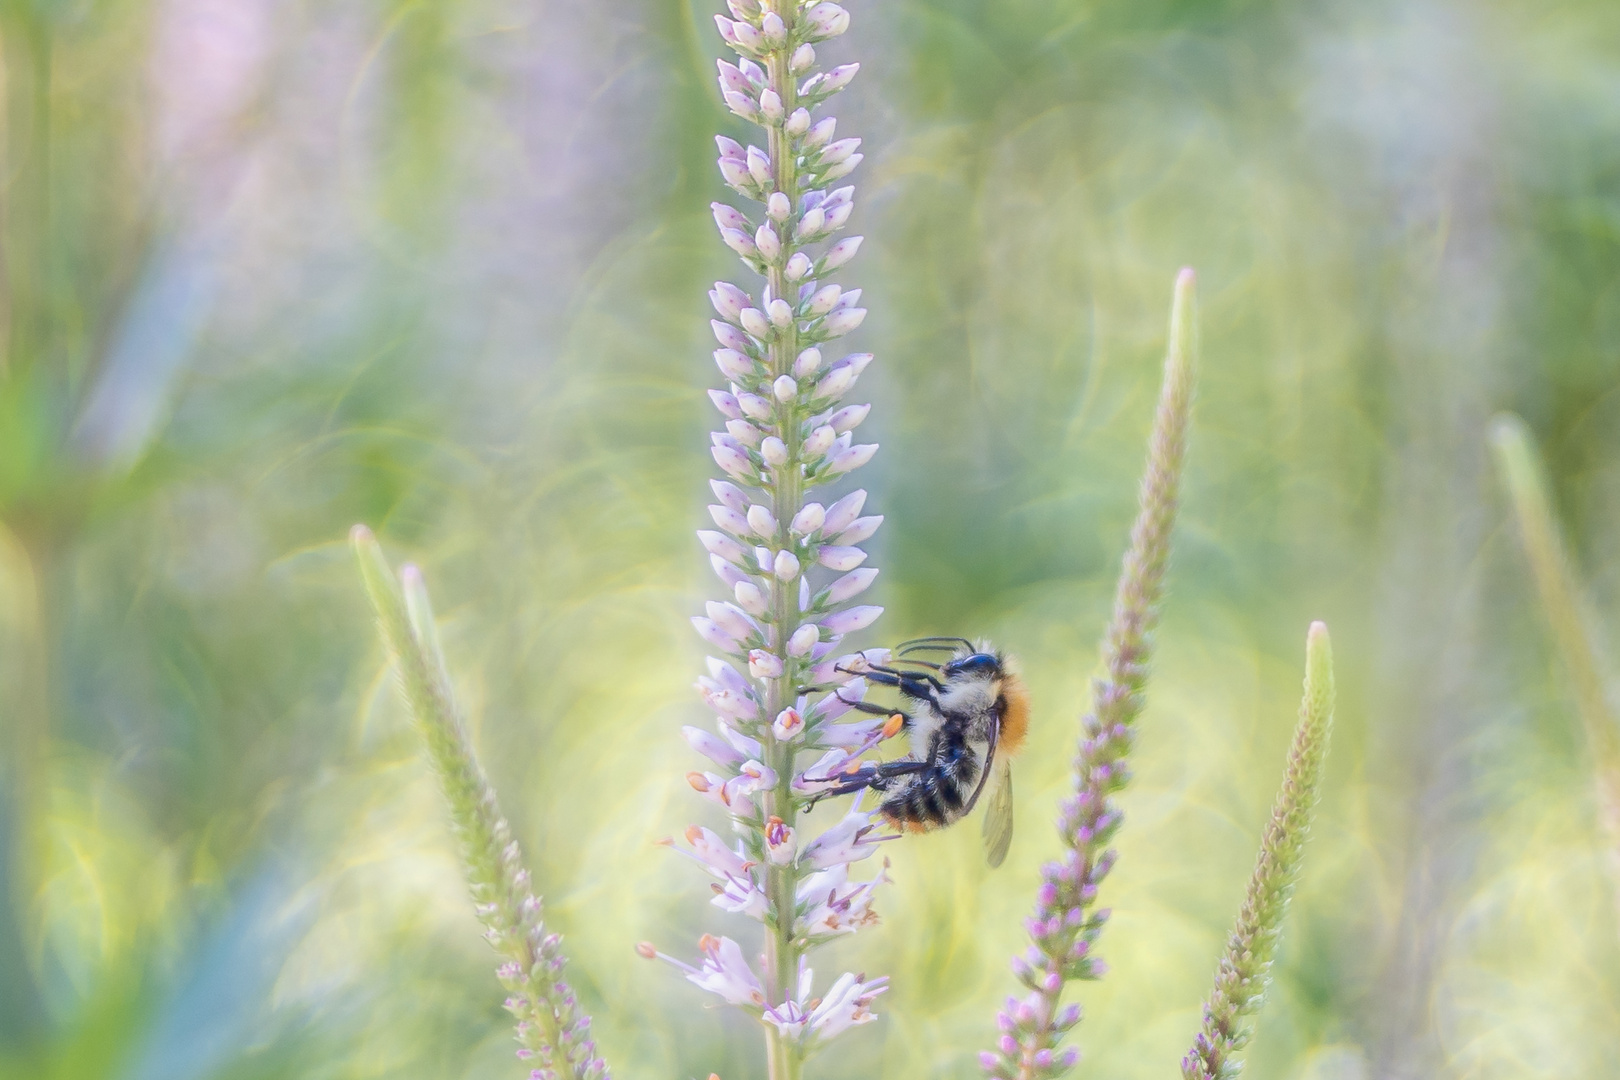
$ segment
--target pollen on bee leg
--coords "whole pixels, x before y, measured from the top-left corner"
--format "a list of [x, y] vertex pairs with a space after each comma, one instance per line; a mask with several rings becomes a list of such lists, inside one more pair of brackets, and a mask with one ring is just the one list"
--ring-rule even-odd
[[892, 738], [902, 729], [905, 719], [904, 715], [898, 712], [889, 716], [882, 729], [882, 738], [887, 739]]

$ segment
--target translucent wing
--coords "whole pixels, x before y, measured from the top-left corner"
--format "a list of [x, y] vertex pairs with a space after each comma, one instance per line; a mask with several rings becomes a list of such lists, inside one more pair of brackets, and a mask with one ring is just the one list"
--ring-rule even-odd
[[992, 767], [995, 773], [982, 823], [982, 834], [988, 865], [992, 868], [999, 867], [1004, 860], [1009, 848], [1013, 832], [1013, 801], [1010, 759], [1005, 755], [992, 763]]

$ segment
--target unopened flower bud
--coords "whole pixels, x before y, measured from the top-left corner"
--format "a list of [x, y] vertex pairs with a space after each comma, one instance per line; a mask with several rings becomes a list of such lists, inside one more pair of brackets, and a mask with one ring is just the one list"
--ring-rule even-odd
[[728, 204], [713, 202], [711, 207], [717, 227], [722, 230], [731, 229], [739, 231], [751, 231], [752, 225], [744, 214]]
[[706, 641], [725, 652], [736, 652], [739, 648], [738, 642], [725, 633], [719, 626], [709, 619], [701, 617], [693, 617], [692, 622], [699, 635]]
[[767, 399], [755, 394], [745, 392], [737, 394], [737, 399], [740, 410], [747, 416], [755, 420], [764, 421], [770, 419], [772, 415], [772, 407]]
[[834, 605], [841, 604], [866, 590], [880, 573], [877, 568], [862, 567], [853, 571], [834, 581], [829, 588], [827, 603]]
[[819, 627], [814, 624], [807, 623], [799, 627], [789, 639], [787, 646], [787, 651], [789, 655], [797, 658], [807, 656], [819, 639]]
[[709, 601], [705, 606], [709, 618], [729, 635], [739, 640], [745, 640], [753, 634], [754, 627], [741, 609], [733, 605]]
[[[716, 162], [725, 182], [733, 188], [746, 193], [751, 191], [754, 186], [754, 182], [742, 160], [722, 157]], [[726, 227], [722, 225], [722, 236]]]
[[825, 212], [818, 206], [807, 210], [801, 217], [795, 231], [796, 236], [801, 240], [811, 240], [819, 236], [825, 230], [826, 218]]
[[777, 533], [777, 522], [771, 511], [763, 505], [756, 504], [749, 507], [746, 516], [745, 524], [756, 535], [762, 538], [771, 538]]
[[756, 231], [754, 237], [755, 244], [761, 256], [765, 261], [774, 263], [781, 254], [781, 244], [776, 232], [767, 225], [762, 224]]
[[866, 315], [866, 308], [840, 308], [828, 315], [822, 324], [822, 333], [830, 338], [845, 335], [860, 326]]
[[747, 575], [739, 568], [717, 555], [710, 555], [711, 566], [716, 574], [728, 589], [734, 589], [739, 582], [748, 580]]
[[757, 616], [763, 615], [767, 609], [767, 600], [762, 590], [750, 580], [738, 583], [734, 588], [733, 594], [739, 606], [748, 613]]
[[765, 650], [759, 649], [749, 651], [749, 672], [753, 677], [761, 679], [770, 679], [782, 677], [784, 669], [780, 658]]
[[759, 186], [769, 186], [772, 182], [771, 161], [764, 151], [754, 146], [749, 146], [746, 151], [745, 157], [748, 173]]
[[829, 116], [817, 122], [811, 127], [803, 140], [803, 144], [806, 150], [815, 150], [826, 144], [831, 140], [836, 128], [836, 118]]
[[793, 519], [790, 525], [791, 532], [799, 536], [806, 536], [821, 528], [825, 517], [825, 509], [820, 503], [812, 502], [803, 506]]
[[872, 409], [870, 403], [847, 406], [836, 411], [828, 418], [827, 423], [839, 435], [845, 434], [861, 424]]
[[810, 272], [813, 264], [808, 256], [803, 251], [792, 254], [785, 267], [785, 275], [789, 281], [798, 281]]
[[745, 160], [745, 152], [743, 146], [734, 140], [722, 135], [716, 135], [715, 140], [722, 157], [740, 161]]
[[879, 448], [877, 444], [863, 444], [835, 451], [829, 459], [827, 467], [829, 474], [836, 475], [852, 471], [868, 463]]
[[809, 128], [811, 121], [810, 115], [807, 109], [801, 107], [796, 109], [787, 119], [784, 125], [784, 132], [791, 137], [797, 137], [803, 135]]
[[837, 542], [843, 544], [858, 544], [871, 537], [877, 530], [883, 520], [882, 514], [858, 519], [836, 537]]
[[[734, 38], [734, 42], [728, 41], [748, 52], [756, 54], [763, 51], [765, 43], [760, 32], [748, 23], [741, 21], [737, 21], [732, 24]], [[848, 21], [847, 13], [843, 24], [847, 27]]]
[[830, 182], [848, 175], [864, 160], [864, 155], [856, 153], [846, 159], [831, 166], [821, 173], [821, 182]]
[[780, 298], [770, 300], [767, 310], [770, 323], [778, 329], [785, 329], [793, 325], [794, 317], [792, 308], [787, 301]]
[[760, 108], [751, 95], [731, 90], [725, 90], [722, 95], [725, 103], [733, 114], [751, 121], [757, 121], [760, 117]]
[[765, 41], [772, 47], [780, 46], [786, 42], [786, 28], [784, 22], [778, 14], [773, 11], [766, 12], [762, 19], [760, 28]]
[[793, 375], [798, 378], [805, 378], [815, 373], [820, 367], [822, 355], [819, 349], [812, 347], [799, 352], [792, 369]]
[[709, 294], [713, 307], [722, 318], [735, 323], [740, 313], [748, 304], [750, 299], [747, 293], [733, 284], [726, 282], [716, 282], [714, 288]]
[[830, 248], [821, 260], [820, 273], [827, 273], [839, 268], [849, 262], [857, 252], [864, 238], [860, 236], [852, 236], [840, 240]]
[[725, 244], [742, 257], [749, 259], [756, 258], [758, 254], [758, 249], [752, 237], [740, 230], [724, 229], [721, 233], [722, 240]]
[[815, 429], [803, 442], [803, 455], [806, 460], [813, 460], [819, 458], [831, 448], [838, 434], [830, 426], [824, 425]]
[[725, 416], [732, 419], [740, 418], [742, 414], [735, 396], [726, 391], [712, 389], [707, 392], [716, 407]]
[[778, 191], [772, 193], [767, 200], [767, 215], [775, 221], [784, 221], [791, 213], [791, 202], [785, 193]]
[[735, 540], [721, 533], [705, 530], [701, 530], [696, 534], [706, 550], [730, 563], [739, 566], [743, 564], [747, 549]]
[[741, 513], [729, 506], [716, 504], [707, 507], [716, 525], [724, 531], [734, 536], [741, 537], [749, 535], [751, 531], [748, 519]]
[[800, 570], [800, 564], [798, 559], [791, 551], [783, 550], [777, 552], [774, 561], [773, 568], [775, 576], [784, 583], [793, 581], [798, 575]]
[[850, 22], [850, 14], [836, 3], [822, 2], [814, 5], [804, 16], [807, 35], [814, 41], [821, 40], [840, 35], [846, 31]]
[[745, 482], [754, 480], [752, 463], [746, 453], [728, 446], [717, 445], [711, 448], [711, 454], [718, 465], [730, 475]]
[[777, 123], [781, 121], [785, 114], [783, 103], [777, 92], [771, 89], [766, 89], [760, 93], [758, 105], [759, 114], [769, 123]]
[[783, 403], [791, 402], [796, 396], [798, 391], [797, 381], [791, 375], [781, 375], [772, 383], [772, 391], [777, 400]]
[[820, 564], [837, 572], [843, 572], [855, 569], [867, 558], [866, 553], [858, 547], [824, 545], [818, 549], [817, 560]]
[[819, 88], [820, 92], [827, 94], [836, 92], [848, 86], [860, 68], [857, 62], [836, 67], [827, 72]]
[[822, 628], [833, 635], [842, 635], [866, 628], [882, 614], [882, 606], [864, 605], [850, 608], [831, 614], [822, 621]]
[[[837, 303], [842, 293], [841, 287], [836, 284], [831, 284], [822, 288], [815, 293], [805, 308], [805, 315], [813, 319], [829, 313]], [[742, 301], [746, 301], [746, 294], [742, 294]], [[740, 303], [737, 310], [741, 310]]]
[[839, 140], [829, 144], [818, 154], [818, 161], [823, 165], [833, 165], [848, 159], [859, 147], [861, 143], [861, 138], [856, 137]]
[[867, 494], [865, 490], [858, 489], [840, 499], [827, 509], [822, 528], [826, 534], [835, 535], [841, 532], [860, 516]]
[[768, 465], [778, 467], [787, 463], [789, 455], [785, 444], [781, 439], [774, 436], [770, 436], [763, 440], [760, 449], [761, 456]]

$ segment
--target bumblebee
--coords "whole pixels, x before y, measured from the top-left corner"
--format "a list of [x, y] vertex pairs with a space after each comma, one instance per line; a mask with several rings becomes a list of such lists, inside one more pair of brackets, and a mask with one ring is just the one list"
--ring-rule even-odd
[[[841, 777], [824, 795], [846, 794], [869, 788], [884, 795], [879, 811], [898, 829], [919, 832], [950, 825], [966, 816], [989, 790], [982, 831], [988, 864], [995, 868], [1004, 861], [1012, 837], [1013, 817], [1010, 760], [1026, 737], [1029, 714], [1028, 692], [1003, 652], [959, 638], [930, 637], [899, 644], [889, 665], [862, 663], [838, 670], [898, 689], [905, 703], [899, 711], [864, 702], [850, 702], [853, 708], [875, 715], [898, 716], [911, 750], [906, 758], [863, 767]], [[952, 657], [941, 664], [919, 658], [912, 654], [949, 651]]]

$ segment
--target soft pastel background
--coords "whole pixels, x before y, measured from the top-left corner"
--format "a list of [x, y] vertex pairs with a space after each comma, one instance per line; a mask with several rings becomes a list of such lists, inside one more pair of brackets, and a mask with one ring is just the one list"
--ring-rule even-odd
[[[361, 520], [429, 575], [480, 748], [532, 863], [618, 1076], [761, 1076], [755, 1033], [631, 950], [644, 937], [677, 952], [724, 922], [697, 871], [653, 842], [711, 814], [683, 786], [701, 649], [686, 620], [716, 588], [692, 532], [705, 519], [709, 282], [742, 272], [712, 233], [712, 131], [742, 132], [717, 103], [710, 0], [8, 0], [0, 9], [4, 70], [4, 362], [0, 385], [0, 1077], [117, 1080], [522, 1077], [429, 774], [387, 681], [345, 536]], [[1555, 496], [1596, 610], [1620, 618], [1620, 8], [1607, 0], [928, 0], [852, 0], [854, 31], [826, 52], [864, 65], [837, 107], [841, 131], [867, 138], [853, 226], [869, 240], [848, 273], [873, 310], [855, 343], [880, 357], [861, 384], [883, 452], [864, 476], [880, 513], [877, 643], [917, 633], [988, 635], [1024, 659], [1038, 722], [1017, 776], [1021, 827], [1005, 868], [985, 871], [972, 828], [895, 844], [883, 926], [822, 961], [894, 974], [881, 1016], [812, 1067], [818, 1076], [975, 1077], [1050, 831], [1134, 500], [1175, 270], [1200, 268], [1204, 356], [1185, 506], [1104, 943], [1113, 974], [1084, 988], [1083, 1077], [1175, 1076], [1281, 772], [1310, 618], [1331, 622], [1339, 664], [1340, 707], [1324, 805], [1249, 1070], [1258, 1078], [1611, 1077], [1620, 1054], [1620, 949], [1580, 728], [1544, 631], [1483, 440], [1493, 411], [1522, 412], [1547, 451]]]

